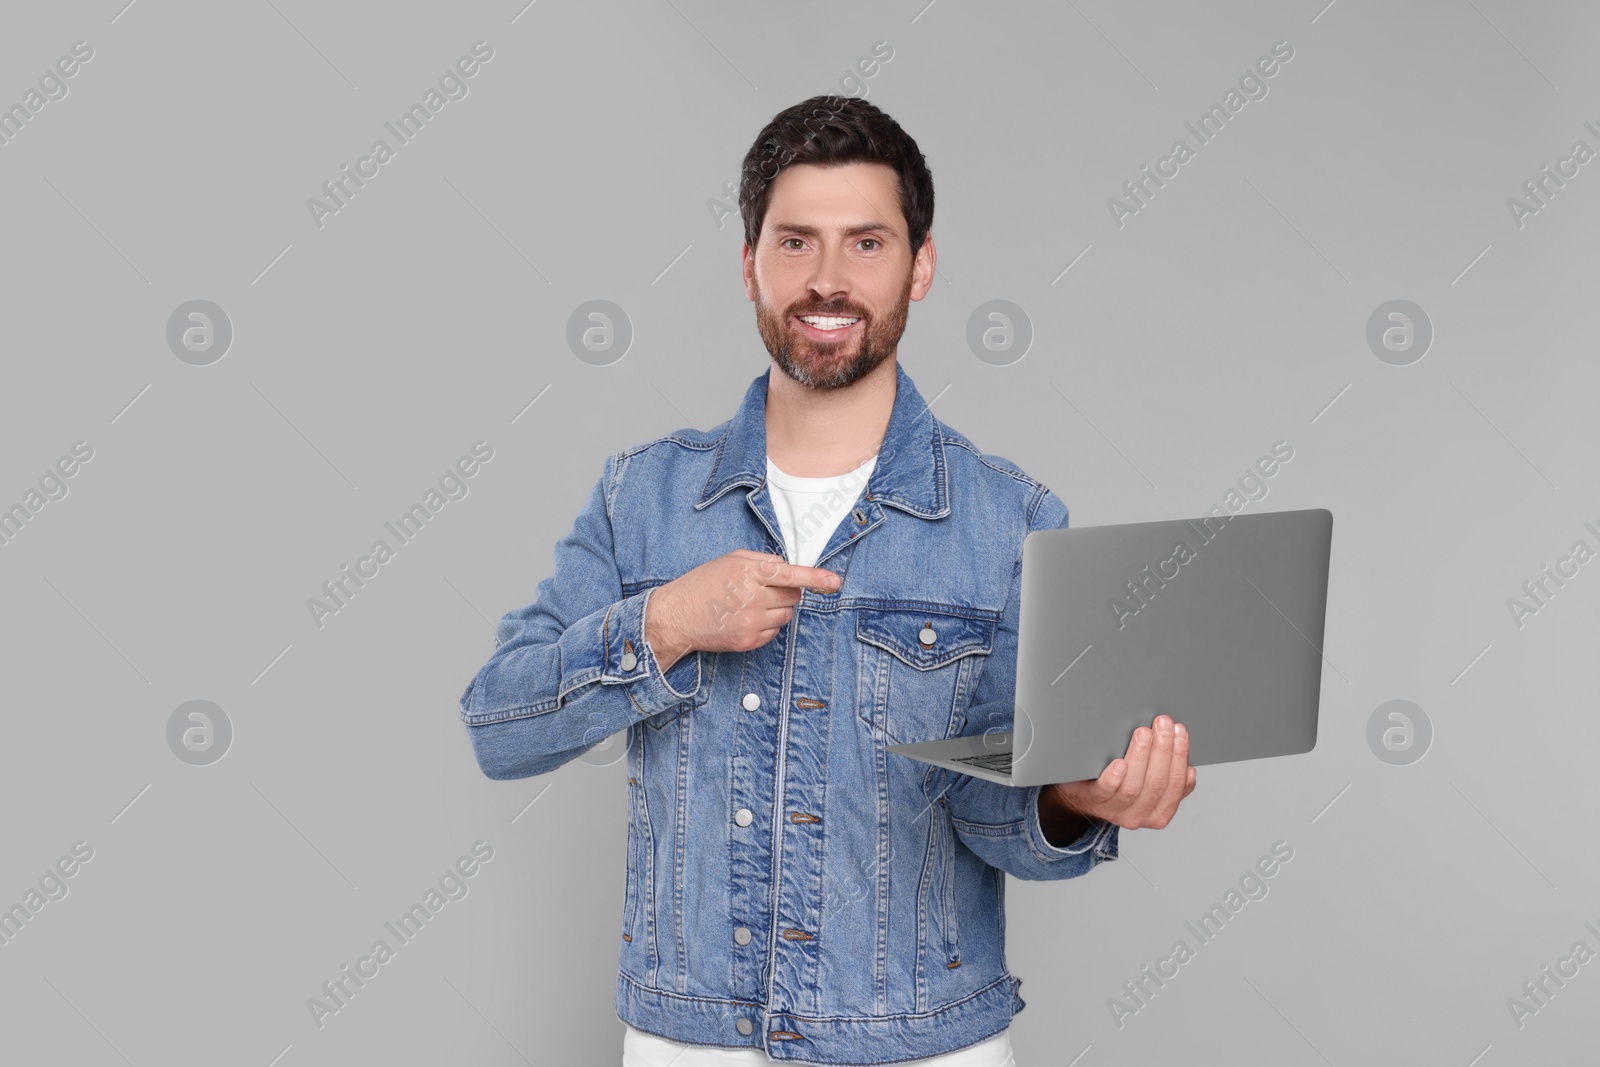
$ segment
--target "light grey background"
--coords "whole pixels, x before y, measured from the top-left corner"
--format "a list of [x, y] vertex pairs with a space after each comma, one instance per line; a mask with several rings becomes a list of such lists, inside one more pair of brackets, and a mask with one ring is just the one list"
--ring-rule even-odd
[[[1327, 507], [1336, 515], [1320, 744], [1305, 757], [1207, 768], [1171, 827], [1123, 834], [1123, 860], [1069, 883], [1009, 883], [1010, 963], [1029, 1005], [1012, 1026], [1019, 1063], [1566, 1064], [1592, 1056], [1600, 963], [1589, 963], [1519, 1029], [1506, 1002], [1600, 925], [1593, 775], [1600, 563], [1589, 563], [1519, 629], [1506, 602], [1599, 524], [1593, 323], [1600, 163], [1590, 163], [1519, 229], [1505, 203], [1600, 123], [1591, 5], [1500, 1], [1013, 5], [480, 2], [446, 5], [110, 2], [6, 6], [0, 41], [0, 105], [18, 101], [80, 39], [95, 55], [0, 153], [5, 384], [0, 412], [0, 505], [10, 507], [79, 439], [95, 454], [0, 553], [4, 632], [1, 905], [15, 903], [80, 839], [95, 855], [0, 953], [1, 1059], [82, 1064], [615, 1064], [623, 1030], [612, 1009], [625, 844], [625, 773], [612, 754], [521, 783], [488, 782], [473, 763], [456, 700], [492, 648], [492, 620], [529, 599], [608, 453], [684, 426], [722, 422], [767, 361], [739, 283], [740, 226], [711, 208], [773, 113], [819, 91], [865, 92], [918, 139], [937, 181], [938, 281], [912, 312], [899, 357], [942, 419], [1051, 485], [1083, 525], [1203, 513], [1278, 439], [1296, 450], [1252, 509]], [[319, 1030], [306, 1005], [479, 839], [496, 850], [469, 887]], [[306, 604], [480, 439], [495, 458], [320, 630]], [[320, 229], [305, 206], [480, 39], [495, 50], [467, 87]], [[1279, 39], [1295, 57], [1121, 229], [1105, 204], [1226, 92]], [[1295, 850], [1268, 887], [1119, 1029], [1106, 1002], [1156, 960], [1278, 840]], [[1436, 335], [1424, 359], [1393, 367], [1367, 347], [1367, 317], [1396, 298], [1424, 308]], [[623, 307], [635, 333], [625, 357], [597, 367], [567, 348], [568, 315], [595, 298]], [[167, 347], [168, 316], [196, 298], [222, 307], [235, 336], [221, 361], [193, 367]], [[998, 366], [967, 348], [968, 316], [995, 298], [1024, 308], [1035, 335], [1025, 358]], [[234, 732], [224, 759], [194, 767], [168, 749], [168, 719], [191, 699], [221, 706]], [[1397, 698], [1423, 708], [1434, 733], [1425, 759], [1395, 767], [1368, 747], [1369, 718]], [[895, 54], [871, 79], [840, 81], [878, 40]]]

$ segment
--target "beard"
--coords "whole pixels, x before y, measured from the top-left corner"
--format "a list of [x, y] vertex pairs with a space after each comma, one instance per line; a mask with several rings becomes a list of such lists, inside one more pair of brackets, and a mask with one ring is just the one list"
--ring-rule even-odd
[[[812, 389], [829, 390], [844, 388], [861, 379], [894, 354], [906, 326], [913, 274], [908, 270], [906, 282], [885, 319], [866, 315], [843, 300], [817, 304], [807, 299], [781, 312], [767, 304], [758, 284], [756, 288], [757, 325], [763, 343], [782, 371], [797, 383]], [[836, 342], [814, 341], [802, 335], [792, 319], [800, 314], [820, 314], [862, 318], [861, 328], [850, 337]]]

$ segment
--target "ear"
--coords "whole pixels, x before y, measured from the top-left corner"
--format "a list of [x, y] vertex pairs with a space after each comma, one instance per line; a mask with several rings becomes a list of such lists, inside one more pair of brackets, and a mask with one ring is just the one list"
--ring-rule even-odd
[[930, 230], [925, 237], [922, 247], [916, 253], [913, 263], [913, 277], [910, 295], [911, 300], [920, 301], [930, 289], [935, 275], [936, 251]]
[[756, 289], [754, 281], [754, 257], [750, 246], [747, 241], [742, 247], [742, 273], [747, 299], [753, 302], [756, 300]]

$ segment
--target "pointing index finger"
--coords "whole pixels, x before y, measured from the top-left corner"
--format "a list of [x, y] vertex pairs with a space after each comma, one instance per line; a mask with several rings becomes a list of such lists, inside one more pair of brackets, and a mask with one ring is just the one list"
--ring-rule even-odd
[[842, 577], [836, 573], [822, 568], [807, 567], [786, 563], [778, 568], [773, 576], [763, 579], [764, 584], [796, 588], [811, 588], [827, 591], [836, 590], [842, 583]]

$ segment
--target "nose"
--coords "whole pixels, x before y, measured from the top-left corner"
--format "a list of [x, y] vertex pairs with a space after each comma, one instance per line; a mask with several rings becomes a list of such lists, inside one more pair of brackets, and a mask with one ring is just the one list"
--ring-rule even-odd
[[823, 301], [831, 301], [838, 295], [848, 292], [848, 286], [845, 257], [843, 253], [824, 247], [815, 260], [816, 266], [814, 275], [808, 287]]

